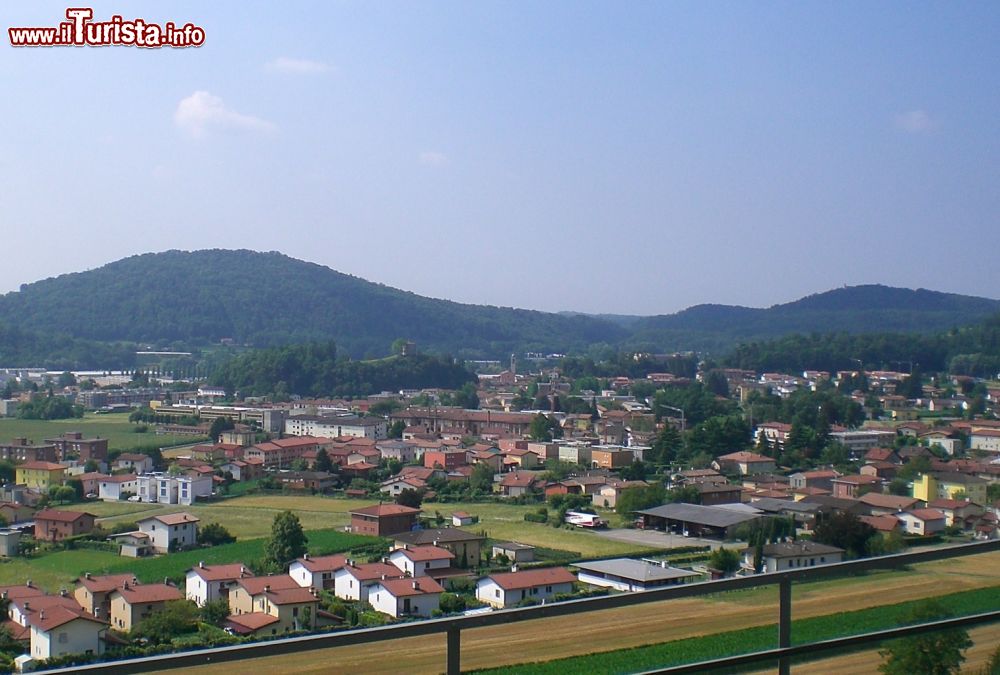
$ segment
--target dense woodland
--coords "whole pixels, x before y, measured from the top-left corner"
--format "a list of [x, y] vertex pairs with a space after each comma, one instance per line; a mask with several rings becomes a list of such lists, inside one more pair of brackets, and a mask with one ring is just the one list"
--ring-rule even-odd
[[210, 381], [231, 393], [238, 390], [242, 395], [273, 395], [279, 399], [288, 395], [353, 397], [403, 389], [433, 387], [459, 390], [467, 383], [476, 381], [474, 374], [450, 358], [425, 355], [398, 356], [372, 361], [355, 361], [339, 357], [335, 343], [327, 342], [255, 350], [234, 358], [216, 369]]
[[[414, 341], [426, 352], [454, 354], [462, 358], [505, 358], [512, 352], [569, 353], [599, 357], [623, 351], [659, 353], [688, 350], [722, 356], [741, 343], [759, 343], [794, 333], [878, 333], [895, 342], [898, 335], [929, 334], [975, 323], [1000, 311], [1000, 301], [928, 291], [869, 286], [843, 288], [764, 309], [704, 304], [671, 315], [637, 317], [560, 314], [458, 303], [423, 297], [272, 252], [209, 250], [192, 252], [172, 251], [131, 257], [85, 272], [65, 275], [22, 286], [20, 291], [0, 296], [0, 363], [60, 367], [130, 367], [130, 346], [189, 350], [219, 343], [223, 339], [258, 347], [331, 340], [354, 358], [384, 357], [388, 345], [400, 335]], [[872, 344], [873, 357], [912, 358]], [[935, 352], [932, 345], [927, 347], [942, 360], [952, 354]], [[964, 347], [954, 354], [975, 353]]]

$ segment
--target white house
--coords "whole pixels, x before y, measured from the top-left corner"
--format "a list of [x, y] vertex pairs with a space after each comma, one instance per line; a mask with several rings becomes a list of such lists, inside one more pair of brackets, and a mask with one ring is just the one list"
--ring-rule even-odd
[[381, 417], [359, 417], [354, 415], [328, 416], [299, 415], [290, 417], [285, 420], [284, 430], [287, 435], [329, 438], [354, 437], [377, 439], [385, 439], [388, 435], [388, 423], [386, 419]]
[[330, 589], [334, 588], [334, 574], [347, 564], [347, 558], [342, 555], [334, 555], [314, 557], [307, 554], [303, 557], [298, 559], [290, 565], [288, 573], [296, 582], [299, 586], [312, 588], [316, 590]]
[[101, 500], [108, 501], [120, 501], [123, 497], [123, 493], [130, 493], [134, 495], [138, 493], [138, 477], [134, 474], [120, 474], [102, 477], [98, 483], [98, 496]]
[[[762, 572], [775, 572], [780, 570], [824, 565], [843, 561], [844, 549], [810, 541], [797, 541], [767, 544], [762, 547]], [[749, 570], [754, 570], [755, 548], [751, 547], [743, 550], [743, 567]]]
[[148, 517], [137, 521], [139, 531], [149, 536], [153, 549], [158, 553], [164, 553], [194, 546], [197, 542], [197, 528], [198, 518], [185, 512], [166, 514]]
[[476, 593], [477, 599], [498, 608], [511, 607], [526, 599], [545, 600], [559, 594], [567, 594], [572, 592], [576, 577], [565, 568], [544, 568], [495, 574], [484, 577], [477, 582]]
[[926, 509], [917, 509], [905, 512], [894, 514], [902, 523], [904, 530], [907, 534], [928, 535], [934, 534], [945, 529], [946, 525], [946, 516], [942, 511], [935, 509], [928, 508]]
[[137, 474], [141, 474], [151, 472], [154, 467], [153, 459], [148, 455], [140, 453], [122, 453], [117, 457], [112, 466], [115, 469], [124, 469]]
[[610, 588], [622, 591], [634, 591], [647, 590], [663, 586], [680, 584], [700, 576], [698, 573], [687, 570], [654, 564], [640, 560], [620, 558], [616, 559], [577, 563], [579, 582], [594, 586]]
[[186, 575], [185, 593], [187, 598], [200, 606], [204, 606], [208, 602], [223, 599], [228, 600], [229, 591], [241, 579], [252, 576], [251, 572], [241, 563], [217, 565], [206, 565], [200, 561], [198, 566], [187, 570]]
[[411, 577], [418, 577], [430, 575], [433, 570], [448, 569], [456, 556], [450, 551], [433, 545], [417, 546], [404, 545], [404, 547], [393, 550], [389, 555], [389, 562]]
[[375, 583], [384, 579], [403, 578], [403, 572], [396, 567], [385, 563], [371, 563], [354, 566], [353, 561], [348, 561], [346, 565], [334, 573], [334, 594], [339, 598], [364, 602], [368, 601], [369, 591]]
[[79, 607], [74, 608], [59, 606], [40, 611], [29, 618], [30, 634], [30, 654], [33, 659], [40, 661], [71, 654], [101, 654], [103, 650], [103, 637], [108, 628], [108, 624], [92, 616]]
[[157, 473], [138, 475], [138, 495], [141, 501], [149, 503], [191, 505], [200, 497], [205, 497], [211, 495], [213, 488], [212, 475], [182, 475], [174, 476], [164, 473]]
[[407, 616], [429, 616], [439, 608], [440, 595], [445, 589], [432, 579], [424, 577], [419, 579], [411, 578], [389, 579], [377, 581], [369, 590], [368, 599], [374, 610], [396, 618]]

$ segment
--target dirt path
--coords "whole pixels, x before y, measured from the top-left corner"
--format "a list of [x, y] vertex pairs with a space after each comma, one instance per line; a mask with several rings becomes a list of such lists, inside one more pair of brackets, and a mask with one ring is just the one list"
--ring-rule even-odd
[[[634, 607], [465, 631], [462, 635], [462, 669], [495, 667], [644, 645], [777, 622], [776, 591], [772, 588], [750, 593], [652, 603]], [[793, 590], [793, 618], [803, 618], [906, 601], [1000, 584], [1000, 552], [927, 564], [910, 573], [881, 573], [855, 578], [810, 584]], [[404, 661], [406, 673], [436, 673], [444, 670], [444, 635], [330, 650], [306, 652], [296, 656], [271, 657], [235, 664], [199, 667], [186, 670], [200, 675], [226, 673], [251, 667], [256, 675], [275, 673], [399, 673]], [[828, 661], [841, 672], [874, 672], [876, 659], [864, 652]], [[803, 666], [797, 672], [835, 672]]]

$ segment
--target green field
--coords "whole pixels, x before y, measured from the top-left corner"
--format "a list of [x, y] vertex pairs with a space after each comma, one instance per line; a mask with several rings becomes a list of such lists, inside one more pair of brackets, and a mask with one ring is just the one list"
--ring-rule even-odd
[[[100, 574], [132, 572], [143, 582], [161, 581], [165, 578], [182, 579], [185, 571], [203, 561], [209, 564], [239, 562], [249, 563], [263, 558], [266, 539], [257, 538], [209, 548], [198, 549], [143, 559], [125, 558], [109, 552], [85, 550], [60, 551], [27, 560], [22, 558], [9, 559], [0, 564], [0, 585], [21, 585], [29, 580], [52, 593], [72, 586], [72, 581], [85, 572]], [[344, 551], [379, 542], [377, 538], [346, 533], [338, 529], [308, 531], [310, 554], [321, 555]]]
[[0, 441], [8, 442], [12, 439], [24, 437], [38, 444], [46, 438], [53, 438], [67, 432], [78, 431], [86, 437], [108, 438], [109, 449], [126, 450], [163, 447], [193, 442], [199, 439], [190, 436], [156, 435], [151, 425], [147, 433], [134, 433], [136, 426], [128, 422], [128, 413], [98, 414], [87, 412], [82, 419], [52, 420], [25, 420], [13, 418], [0, 418]]

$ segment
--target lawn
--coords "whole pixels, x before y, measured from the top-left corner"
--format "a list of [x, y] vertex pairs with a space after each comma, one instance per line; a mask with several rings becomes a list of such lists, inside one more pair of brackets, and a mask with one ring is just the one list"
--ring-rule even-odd
[[[203, 561], [209, 564], [237, 562], [249, 563], [263, 558], [266, 538], [257, 538], [209, 548], [186, 551], [144, 559], [125, 558], [109, 552], [85, 550], [59, 551], [27, 560], [20, 558], [6, 560], [0, 564], [0, 585], [19, 585], [29, 580], [50, 592], [55, 592], [62, 588], [71, 588], [73, 580], [85, 572], [99, 574], [132, 572], [144, 582], [161, 581], [165, 578], [182, 579], [185, 571]], [[346, 533], [338, 529], [314, 530], [308, 533], [310, 554], [321, 555], [349, 550], [380, 542], [377, 538]]]
[[52, 507], [58, 510], [80, 511], [92, 514], [100, 518], [135, 514], [158, 509], [158, 505], [124, 501], [88, 501]]
[[[497, 503], [443, 503], [427, 502], [422, 506], [425, 516], [433, 516], [437, 511], [450, 522], [450, 514], [455, 511], [465, 511], [480, 518], [480, 522], [462, 529], [473, 531], [485, 531], [492, 540], [510, 540], [549, 548], [578, 552], [585, 557], [598, 557], [623, 555], [647, 550], [636, 545], [604, 539], [590, 532], [574, 529], [554, 528], [548, 525], [523, 521], [523, 514], [537, 510], [538, 505], [521, 505]], [[286, 509], [296, 512], [308, 530], [313, 521], [323, 527], [349, 524], [349, 510], [372, 505], [374, 500], [343, 499], [317, 496], [269, 495], [252, 495], [224, 501], [210, 507], [200, 507], [224, 525], [231, 522], [237, 527], [253, 530], [255, 513], [270, 520], [274, 514]]]
[[147, 433], [134, 433], [135, 426], [128, 421], [128, 413], [101, 414], [87, 413], [81, 419], [51, 420], [25, 420], [13, 418], [0, 418], [0, 438], [5, 441], [23, 437], [38, 443], [42, 442], [45, 438], [53, 438], [70, 431], [80, 431], [86, 437], [99, 437], [109, 439], [109, 449], [129, 450], [148, 448], [157, 448], [193, 442], [197, 440], [189, 436], [164, 435], [160, 436], [155, 434], [152, 425]]

